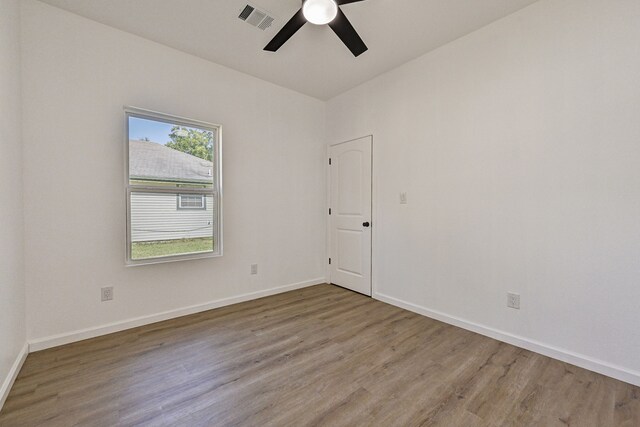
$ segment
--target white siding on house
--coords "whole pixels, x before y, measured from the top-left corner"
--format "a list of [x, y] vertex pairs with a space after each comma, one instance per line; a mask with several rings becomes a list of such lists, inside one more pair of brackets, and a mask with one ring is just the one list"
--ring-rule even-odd
[[131, 241], [136, 242], [206, 237], [212, 236], [215, 207], [213, 195], [206, 195], [206, 209], [177, 209], [177, 194], [149, 193], [131, 193]]

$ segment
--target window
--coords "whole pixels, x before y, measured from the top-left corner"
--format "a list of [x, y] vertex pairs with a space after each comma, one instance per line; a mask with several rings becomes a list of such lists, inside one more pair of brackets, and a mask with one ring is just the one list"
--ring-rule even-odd
[[222, 254], [221, 141], [221, 126], [135, 108], [126, 107], [126, 151], [127, 237], [126, 260], [129, 265], [143, 264], [218, 256]]
[[178, 209], [206, 209], [206, 201], [205, 196], [200, 194], [198, 195], [192, 195], [180, 194], [178, 197]]

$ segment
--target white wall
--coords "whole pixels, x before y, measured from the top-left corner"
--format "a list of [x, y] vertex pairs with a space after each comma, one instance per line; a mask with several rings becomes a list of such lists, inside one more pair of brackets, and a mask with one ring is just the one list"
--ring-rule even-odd
[[20, 78], [19, 20], [20, 8], [17, 0], [0, 0], [0, 233], [0, 409], [12, 375], [11, 370], [26, 342], [23, 243], [23, 227], [21, 121]]
[[[57, 335], [301, 282], [310, 283], [325, 275], [324, 141], [337, 142], [373, 133], [375, 154], [374, 289], [376, 296], [441, 316], [558, 351], [639, 378], [640, 318], [636, 302], [640, 300], [640, 123], [637, 119], [640, 108], [640, 3], [634, 0], [545, 0], [384, 75], [327, 103], [327, 136], [323, 125], [324, 103], [31, 0], [23, 1], [22, 35], [25, 225], [28, 338], [35, 342]], [[132, 105], [224, 124], [225, 256], [218, 259], [129, 268], [124, 267], [123, 105]], [[1, 335], [13, 343], [0, 365], [4, 373], [22, 343], [21, 237], [20, 182], [20, 127], [2, 124], [1, 175], [2, 263]], [[16, 1], [2, 2], [1, 120], [19, 124]], [[522, 309], [516, 312], [505, 307], [507, 290], [522, 293]], [[99, 303], [99, 287], [115, 285], [115, 301]], [[408, 191], [409, 205], [398, 205], [398, 192]], [[259, 276], [249, 276], [250, 263], [260, 264]]]
[[[268, 83], [43, 4], [29, 0], [23, 3], [22, 35], [23, 39], [24, 123], [25, 225], [28, 338], [34, 342], [56, 335], [301, 282], [323, 280], [325, 251], [324, 170], [324, 103]], [[224, 222], [224, 254], [222, 258], [125, 268], [124, 121], [123, 104], [223, 124]], [[115, 285], [113, 302], [100, 303], [100, 286]], [[250, 263], [259, 263], [259, 275], [250, 276]]]
[[[327, 106], [328, 141], [338, 142], [369, 134], [374, 134], [374, 289], [378, 297], [499, 336], [640, 384], [640, 121], [640, 3], [636, 0], [544, 0], [331, 100]], [[506, 307], [506, 291], [521, 293], [522, 309], [517, 311]], [[408, 205], [399, 205], [399, 192], [408, 191]]]

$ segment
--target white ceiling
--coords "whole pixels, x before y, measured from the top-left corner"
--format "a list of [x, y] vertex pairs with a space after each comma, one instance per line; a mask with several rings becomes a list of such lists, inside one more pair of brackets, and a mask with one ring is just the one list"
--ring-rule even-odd
[[527, 6], [537, 0], [369, 0], [342, 6], [343, 10], [370, 49], [355, 59], [329, 27], [307, 24], [276, 53], [261, 50], [277, 32], [301, 6], [301, 0], [251, 0], [250, 3], [271, 13], [276, 19], [272, 27], [264, 32], [236, 18], [248, 1], [234, 0], [41, 0], [47, 3], [117, 28], [314, 97], [327, 100], [380, 74]]

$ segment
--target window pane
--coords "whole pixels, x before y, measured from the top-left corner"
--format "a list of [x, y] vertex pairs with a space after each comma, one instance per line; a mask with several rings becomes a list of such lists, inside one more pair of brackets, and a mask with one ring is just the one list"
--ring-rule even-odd
[[130, 115], [128, 119], [129, 139], [129, 185], [161, 186], [166, 187], [210, 188], [214, 186], [215, 169], [215, 152], [214, 147], [216, 143], [217, 129], [204, 129], [138, 117]]
[[130, 196], [130, 213], [131, 259], [135, 260], [188, 254], [213, 252], [216, 248], [213, 236], [216, 225], [216, 199], [214, 194], [198, 195], [187, 195], [196, 198], [200, 201], [204, 200], [205, 207], [200, 209], [180, 209], [176, 202], [180, 194], [172, 193], [132, 192]]
[[126, 138], [128, 158], [127, 165], [128, 223], [128, 240], [127, 263], [131, 265], [162, 261], [162, 257], [169, 261], [222, 255], [221, 205], [221, 183], [218, 178], [221, 172], [220, 145], [221, 129], [218, 125], [125, 106], [125, 113], [128, 132]]

